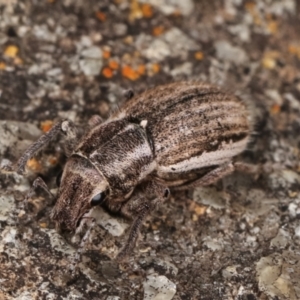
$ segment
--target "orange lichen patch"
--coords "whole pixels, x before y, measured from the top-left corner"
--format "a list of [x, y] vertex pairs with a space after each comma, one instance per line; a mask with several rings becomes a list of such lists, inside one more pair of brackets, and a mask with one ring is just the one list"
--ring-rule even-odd
[[299, 60], [300, 58], [300, 45], [292, 45], [292, 44], [288, 46], [288, 49], [289, 53], [290, 53], [298, 57]]
[[142, 54], [138, 51], [134, 51], [132, 56], [136, 58], [139, 58], [141, 55]]
[[14, 64], [17, 65], [22, 65], [23, 64], [23, 60], [19, 57], [15, 57], [14, 60]]
[[151, 229], [154, 230], [158, 230], [161, 225], [161, 223], [159, 220], [158, 222], [152, 223], [150, 225]]
[[131, 21], [135, 21], [133, 20], [138, 19], [142, 18], [143, 14], [141, 7], [137, 0], [131, 0], [130, 9], [129, 20]]
[[253, 19], [254, 24], [258, 25], [258, 26], [262, 25], [262, 20], [260, 14], [258, 10], [255, 2], [251, 1], [245, 3], [245, 7], [251, 15]]
[[274, 69], [276, 66], [276, 59], [279, 58], [280, 54], [279, 52], [275, 51], [269, 51], [265, 53], [262, 60], [262, 64], [264, 68], [269, 69]]
[[113, 77], [113, 72], [111, 68], [107, 67], [105, 67], [104, 69], [103, 67], [102, 73], [104, 77], [109, 78]]
[[267, 23], [267, 27], [270, 33], [274, 34], [278, 32], [278, 22], [273, 20], [272, 20]]
[[269, 57], [265, 57], [264, 59], [263, 57], [262, 63], [263, 67], [269, 69], [274, 69], [276, 65], [276, 60], [273, 58]]
[[7, 65], [3, 62], [0, 62], [0, 70], [5, 70], [6, 66]]
[[128, 36], [123, 39], [124, 43], [129, 44], [129, 45], [133, 43], [133, 37], [132, 36]]
[[111, 54], [111, 52], [107, 50], [104, 50], [103, 53], [103, 57], [106, 59], [110, 58]]
[[269, 13], [270, 14], [266, 14], [266, 26], [268, 30], [271, 34], [274, 34], [278, 32], [278, 28], [279, 24], [276, 20], [273, 15]]
[[207, 209], [207, 207], [205, 206], [200, 205], [196, 204], [195, 204], [193, 208], [194, 213], [198, 216], [200, 216], [204, 215]]
[[41, 164], [34, 158], [33, 158], [29, 160], [28, 160], [26, 165], [27, 165], [28, 168], [35, 172], [37, 172], [41, 170], [42, 168]]
[[106, 14], [100, 11], [96, 12], [96, 15], [97, 19], [103, 22], [106, 20]]
[[122, 68], [122, 74], [124, 77], [129, 79], [133, 81], [138, 79], [139, 77], [139, 76], [138, 72], [131, 68], [130, 66], [126, 65]]
[[139, 65], [137, 69], [137, 73], [141, 75], [144, 75], [146, 70], [146, 66], [144, 64], [140, 64], [142, 65]]
[[196, 51], [198, 52], [195, 52], [194, 56], [196, 60], [202, 60], [204, 57], [204, 53], [200, 51]]
[[275, 115], [279, 113], [281, 109], [280, 105], [276, 104], [275, 104], [271, 107], [271, 111], [270, 111], [272, 115]]
[[245, 3], [245, 8], [249, 11], [253, 11], [255, 9], [256, 5], [256, 3], [252, 1], [249, 1]]
[[19, 50], [18, 47], [14, 46], [15, 45], [11, 45], [7, 47], [6, 48], [4, 52], [4, 56], [12, 58], [15, 58], [17, 55]]
[[258, 26], [261, 26], [262, 24], [263, 23], [261, 18], [258, 12], [256, 12], [252, 14], [253, 18], [254, 24]]
[[39, 223], [39, 226], [42, 228], [47, 228], [48, 226], [48, 224], [44, 222], [43, 223]]
[[153, 11], [151, 5], [145, 3], [145, 4], [142, 5], [141, 9], [142, 13], [145, 18], [151, 18], [153, 15]]
[[152, 66], [152, 69], [153, 73], [158, 73], [160, 70], [160, 65], [158, 63], [154, 63]]
[[180, 17], [182, 15], [180, 10], [178, 9], [176, 9], [171, 15], [174, 17]]
[[199, 219], [198, 215], [194, 214], [192, 216], [192, 220], [195, 222], [197, 222]]
[[297, 191], [293, 191], [289, 190], [288, 193], [289, 197], [292, 198], [296, 198], [298, 194], [298, 192]]
[[57, 165], [58, 163], [58, 158], [54, 156], [50, 156], [48, 159], [49, 164], [53, 166]]
[[53, 121], [49, 120], [48, 120], [41, 122], [41, 126], [40, 124], [41, 129], [44, 133], [48, 132], [53, 126]]
[[298, 52], [298, 48], [300, 48], [294, 45], [289, 45], [288, 47], [288, 51], [292, 54], [297, 54]]
[[189, 210], [195, 213], [193, 214], [199, 216], [200, 216], [204, 215], [207, 209], [207, 207], [202, 205], [200, 205], [192, 201], [191, 201], [189, 206]]
[[111, 69], [116, 70], [119, 68], [119, 63], [118, 62], [114, 60], [110, 60], [108, 66], [109, 64], [109, 66]]
[[166, 29], [162, 26], [157, 26], [153, 28], [152, 32], [153, 36], [158, 36], [162, 34], [165, 30]]

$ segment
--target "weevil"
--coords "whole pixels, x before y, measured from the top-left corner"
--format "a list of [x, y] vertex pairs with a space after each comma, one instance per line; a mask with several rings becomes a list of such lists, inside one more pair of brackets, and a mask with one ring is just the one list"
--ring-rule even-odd
[[39, 138], [24, 154], [18, 161], [17, 172], [23, 174], [27, 161], [58, 134], [62, 133], [65, 137], [65, 152], [67, 159], [62, 175], [58, 178], [59, 186], [57, 200], [51, 216], [60, 228], [75, 231], [83, 219], [95, 205], [101, 205], [113, 212], [118, 212], [133, 219], [127, 242], [116, 258], [122, 260], [132, 251], [144, 220], [154, 208], [169, 197], [170, 191], [209, 185], [238, 169], [250, 169], [246, 164], [234, 161], [235, 157], [247, 148], [253, 129], [250, 110], [245, 102], [235, 95], [224, 92], [216, 86], [199, 82], [178, 82], [152, 88], [137, 96], [132, 93], [127, 93], [127, 100], [121, 109], [103, 123], [100, 117], [93, 117], [86, 132], [81, 136], [73, 123], [68, 120], [63, 120], [53, 126], [51, 130]]

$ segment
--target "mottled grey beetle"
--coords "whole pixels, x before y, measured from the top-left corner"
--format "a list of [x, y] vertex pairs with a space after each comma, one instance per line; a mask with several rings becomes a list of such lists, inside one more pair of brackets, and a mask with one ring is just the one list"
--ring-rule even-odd
[[24, 154], [18, 162], [18, 173], [23, 173], [27, 161], [60, 132], [66, 136], [65, 152], [68, 158], [62, 174], [57, 200], [51, 216], [60, 227], [70, 230], [75, 230], [84, 216], [96, 205], [103, 205], [111, 211], [132, 217], [133, 221], [127, 242], [117, 259], [125, 258], [135, 244], [140, 228], [145, 218], [155, 207], [169, 196], [169, 189], [185, 189], [197, 186], [207, 186], [237, 169], [247, 170], [252, 167], [245, 164], [233, 162], [233, 157], [245, 150], [252, 134], [252, 124], [249, 110], [244, 102], [234, 95], [223, 92], [213, 85], [196, 82], [179, 82], [150, 89], [138, 96], [128, 94], [130, 98], [118, 112], [102, 123], [100, 117], [91, 118], [89, 130], [81, 137], [71, 121], [64, 120], [57, 124], [47, 133], [39, 138]]

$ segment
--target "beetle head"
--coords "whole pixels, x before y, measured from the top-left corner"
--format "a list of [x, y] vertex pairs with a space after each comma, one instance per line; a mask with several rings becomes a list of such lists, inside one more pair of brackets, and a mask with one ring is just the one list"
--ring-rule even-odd
[[59, 228], [74, 231], [79, 224], [82, 217], [95, 205], [102, 204], [106, 197], [109, 187], [107, 181], [99, 171], [85, 158], [78, 156], [71, 156], [68, 160], [66, 164], [60, 180], [60, 185], [58, 193], [58, 198], [51, 216]]

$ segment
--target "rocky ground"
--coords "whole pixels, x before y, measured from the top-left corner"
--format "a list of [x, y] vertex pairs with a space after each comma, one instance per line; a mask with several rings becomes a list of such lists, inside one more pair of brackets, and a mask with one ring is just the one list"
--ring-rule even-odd
[[60, 0], [0, 0], [0, 161], [1, 167], [15, 162], [27, 146], [60, 119], [66, 117], [83, 126], [92, 115], [98, 114], [106, 118], [124, 102], [123, 91], [131, 87], [137, 93], [155, 85], [185, 79], [195, 79], [215, 83], [248, 99], [252, 104], [257, 119], [252, 143], [240, 159], [254, 163], [262, 163], [273, 167], [255, 176], [235, 173], [212, 187], [176, 193], [145, 222], [139, 243], [128, 262], [118, 265], [113, 259], [124, 243], [129, 222], [119, 217], [112, 217], [99, 208], [96, 212], [97, 222], [86, 245], [75, 277], [70, 277], [68, 272], [78, 246], [78, 241], [58, 234], [48, 216], [53, 204], [42, 191], [38, 191], [25, 206], [24, 199], [34, 178], [41, 175], [54, 190], [55, 175], [59, 172], [63, 160], [59, 143], [54, 143], [36, 158], [29, 161], [26, 176], [2, 172], [0, 176], [0, 299], [148, 299], [244, 299], [300, 299], [300, 165], [299, 161], [300, 129], [300, 10], [296, 0], [275, 1], [269, 0], [260, 1], [134, 0]]

